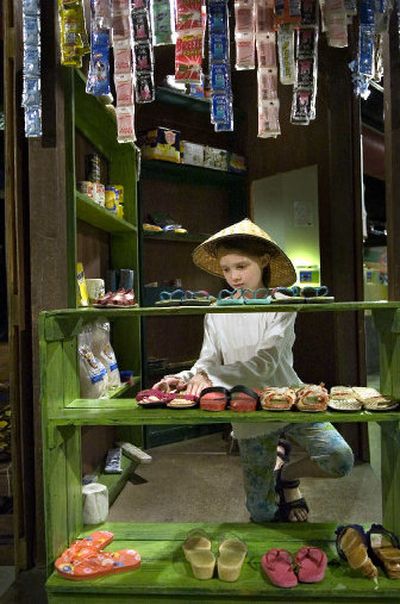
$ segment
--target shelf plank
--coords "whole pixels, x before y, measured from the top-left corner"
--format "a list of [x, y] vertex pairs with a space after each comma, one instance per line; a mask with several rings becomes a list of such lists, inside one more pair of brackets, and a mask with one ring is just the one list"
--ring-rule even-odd
[[225, 186], [240, 187], [245, 187], [246, 179], [247, 174], [238, 174], [207, 168], [187, 165], [158, 160], [142, 160], [141, 165], [140, 179], [146, 179], [171, 180], [175, 181], [195, 184], [227, 187]]
[[112, 233], [119, 233], [136, 232], [137, 228], [125, 220], [118, 217], [101, 206], [85, 195], [77, 191], [75, 194], [76, 200], [76, 204], [77, 218], [102, 230]]
[[122, 399], [113, 401], [109, 399], [77, 399], [67, 407], [53, 415], [49, 415], [49, 419], [56, 425], [168, 425], [186, 424], [188, 425], [201, 424], [230, 423], [267, 423], [271, 422], [296, 423], [331, 422], [336, 423], [373, 422], [400, 421], [400, 411], [376, 412], [361, 411], [357, 412], [337, 412], [331, 411], [315, 413], [302, 412], [278, 411], [270, 412], [261, 410], [254, 412], [240, 413], [232, 411], [208, 412], [198, 408], [192, 409], [172, 409], [167, 407], [155, 409], [144, 408], [138, 405], [135, 399]]
[[[105, 523], [102, 528], [114, 532], [115, 540], [105, 549], [112, 551], [124, 548], [135, 548], [142, 557], [141, 567], [133, 571], [92, 580], [78, 581], [69, 581], [53, 572], [46, 585], [49, 595], [60, 598], [54, 601], [61, 602], [62, 595], [76, 597], [78, 602], [86, 602], [85, 596], [98, 597], [119, 602], [118, 596], [130, 596], [137, 602], [173, 601], [192, 602], [287, 602], [293, 599], [303, 602], [358, 602], [366, 598], [398, 602], [400, 597], [400, 582], [388, 579], [381, 572], [377, 586], [357, 572], [350, 569], [346, 562], [339, 560], [335, 546], [334, 524], [292, 524], [289, 532], [287, 524], [241, 524], [227, 523], [215, 524], [141, 523]], [[188, 531], [194, 528], [203, 528], [211, 535], [214, 552], [226, 534], [234, 534], [243, 539], [249, 548], [238, 582], [230, 583], [220, 581], [216, 577], [207, 581], [196, 580], [193, 576], [189, 563], [185, 560], [181, 546]], [[288, 590], [274, 587], [264, 575], [260, 567], [261, 556], [272, 547], [284, 548], [294, 554], [304, 545], [314, 545], [323, 549], [328, 557], [328, 565], [323, 582], [311, 584], [299, 584], [296, 588], [296, 595]]]
[[156, 100], [159, 101], [177, 106], [181, 108], [186, 108], [189, 110], [204, 113], [210, 113], [210, 99], [195, 98], [173, 90], [167, 87], [156, 87]]
[[199, 234], [189, 233], [185, 234], [169, 233], [157, 232], [143, 231], [143, 236], [146, 240], [171, 242], [190, 243], [202, 243], [211, 236], [207, 234]]
[[135, 469], [139, 464], [126, 456], [122, 455], [121, 461], [122, 473], [118, 474], [109, 474], [102, 472], [98, 474], [97, 482], [104, 485], [107, 487], [108, 491], [110, 506], [114, 502], [126, 484]]
[[[133, 378], [133, 383], [125, 383], [115, 390], [109, 392], [109, 398], [98, 399], [97, 403], [97, 407], [103, 409], [130, 409], [132, 406], [131, 399], [120, 398], [127, 392], [136, 385], [140, 383], [141, 379], [138, 375]], [[68, 408], [76, 409], [91, 408], [93, 407], [93, 401], [89, 399], [76, 399], [67, 405]], [[129, 403], [124, 402], [129, 400]]]

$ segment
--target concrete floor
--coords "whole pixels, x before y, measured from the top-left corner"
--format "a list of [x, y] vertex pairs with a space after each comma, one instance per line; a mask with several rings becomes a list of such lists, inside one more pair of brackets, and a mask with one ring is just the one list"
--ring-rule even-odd
[[[227, 445], [220, 433], [155, 448], [149, 451], [153, 458], [152, 463], [139, 466], [133, 480], [128, 484], [112, 507], [109, 516], [109, 521], [197, 522], [206, 521], [249, 522], [249, 515], [246, 508], [239, 455], [227, 455]], [[305, 479], [301, 480], [302, 490], [310, 508], [309, 521], [314, 522], [363, 523], [382, 522], [380, 483], [368, 463], [355, 466], [351, 475], [337, 480]]]
[[[249, 518], [245, 505], [240, 459], [237, 455], [227, 455], [227, 444], [220, 433], [155, 448], [149, 451], [153, 457], [152, 463], [139, 466], [137, 471], [110, 510], [109, 521], [156, 522], [198, 522], [207, 520], [212, 522], [227, 521], [247, 522]], [[338, 480], [302, 479], [302, 489], [310, 507], [310, 522], [365, 523], [382, 522], [380, 482], [368, 464], [356, 465], [350, 476]], [[0, 571], [0, 604], [45, 604], [44, 575], [38, 568], [21, 574], [11, 588], [2, 596], [1, 581], [2, 575]]]

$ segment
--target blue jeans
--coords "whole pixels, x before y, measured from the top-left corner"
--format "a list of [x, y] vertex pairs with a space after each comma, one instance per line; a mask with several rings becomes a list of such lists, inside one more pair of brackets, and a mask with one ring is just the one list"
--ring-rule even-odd
[[354, 458], [351, 448], [331, 423], [309, 423], [305, 424], [290, 424], [284, 426], [280, 429], [258, 437], [238, 440], [244, 479], [244, 483], [246, 494], [246, 506], [253, 520], [257, 522], [268, 522], [273, 520], [277, 509], [275, 489], [275, 479], [274, 470], [276, 459], [276, 448], [282, 432], [301, 449], [304, 451], [304, 456], [310, 459], [332, 478], [338, 478], [349, 474], [353, 466]]

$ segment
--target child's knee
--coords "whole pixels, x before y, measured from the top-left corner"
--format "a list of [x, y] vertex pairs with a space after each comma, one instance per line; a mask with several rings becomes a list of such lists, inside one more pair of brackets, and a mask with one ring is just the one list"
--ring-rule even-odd
[[343, 443], [341, 447], [336, 450], [330, 455], [328, 465], [329, 463], [329, 472], [332, 476], [336, 478], [344, 477], [350, 473], [353, 467], [354, 463], [354, 456], [352, 450], [348, 444]]

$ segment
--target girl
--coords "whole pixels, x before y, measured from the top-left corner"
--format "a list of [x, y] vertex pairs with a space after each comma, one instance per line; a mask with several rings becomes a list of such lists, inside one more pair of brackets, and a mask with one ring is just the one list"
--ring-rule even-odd
[[[351, 449], [334, 427], [328, 423], [286, 424], [278, 422], [237, 423], [232, 426], [238, 441], [244, 476], [246, 504], [252, 519], [258, 523], [276, 519], [284, 521], [306, 521], [308, 514], [308, 507], [299, 490], [299, 477], [340, 477], [349, 473], [353, 465], [353, 455]], [[260, 389], [266, 386], [300, 386], [301, 382], [293, 368], [292, 348], [295, 340], [294, 327], [296, 312], [274, 313], [210, 314], [205, 316], [203, 344], [199, 358], [190, 371], [184, 371], [173, 376], [166, 376], [153, 387], [160, 388], [176, 388], [198, 396], [204, 388], [214, 385], [229, 388], [239, 384]], [[224, 278], [231, 288], [238, 291], [248, 289], [255, 291], [262, 288], [292, 285], [296, 278], [294, 267], [289, 259], [268, 234], [249, 220], [246, 219], [219, 232], [197, 247], [193, 253], [193, 262], [205, 271]], [[278, 441], [283, 432], [293, 445], [293, 455], [284, 455], [286, 463], [274, 473]]]

